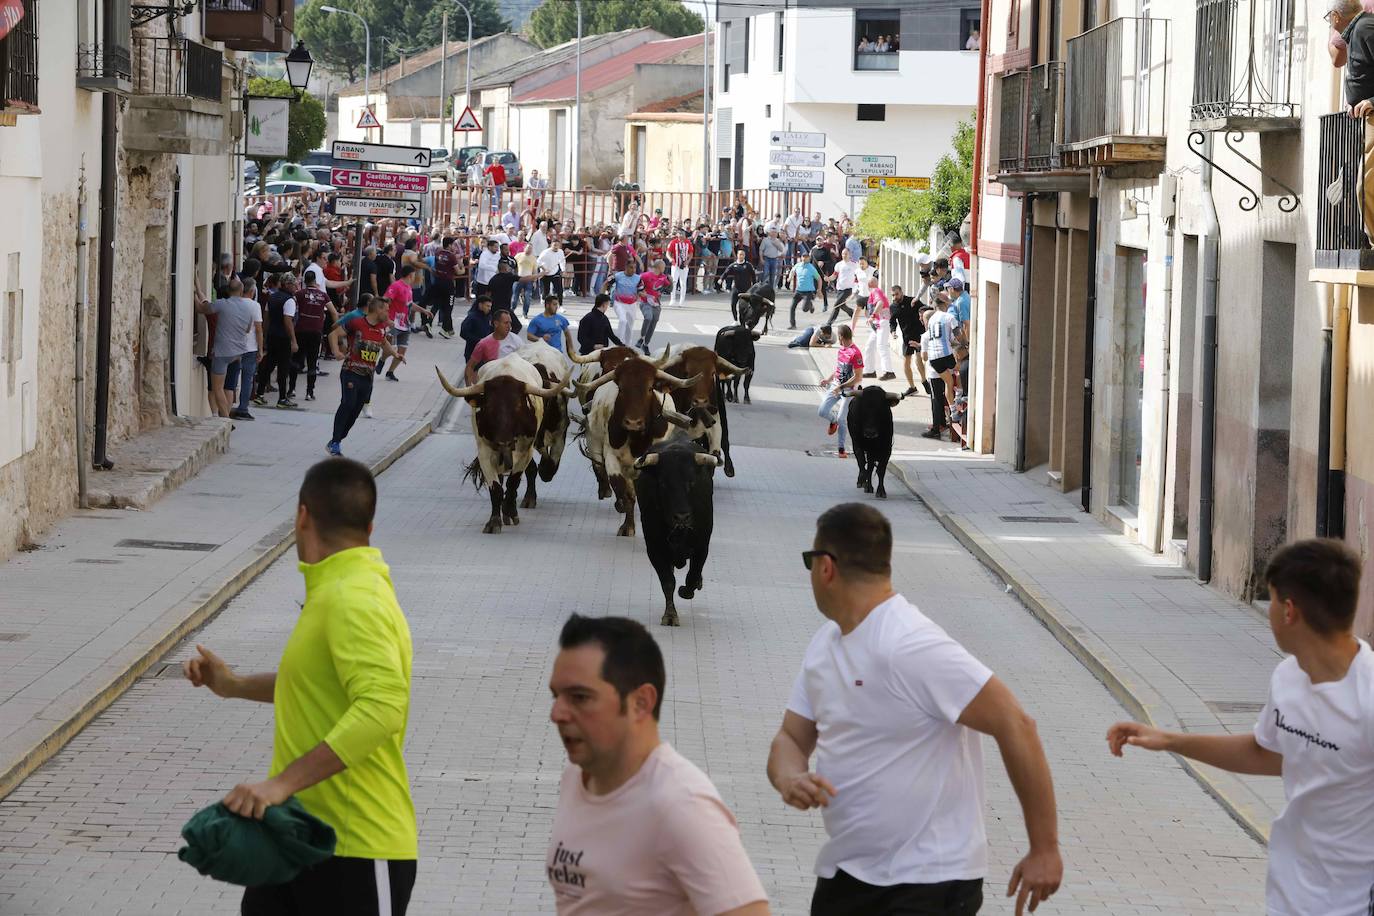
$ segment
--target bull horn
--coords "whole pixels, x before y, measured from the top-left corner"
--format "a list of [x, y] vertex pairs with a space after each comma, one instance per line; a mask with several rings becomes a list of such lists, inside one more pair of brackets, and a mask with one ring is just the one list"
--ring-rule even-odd
[[669, 422], [683, 429], [689, 428], [692, 424], [690, 417], [679, 413], [665, 406], [662, 410], [662, 416]]
[[635, 469], [641, 469], [652, 466], [657, 465], [659, 458], [659, 453], [649, 453], [637, 459], [634, 463]]
[[671, 342], [665, 346], [664, 353], [660, 359], [652, 361], [657, 368], [661, 369], [670, 362], [671, 346]]
[[679, 389], [691, 387], [700, 379], [700, 374], [691, 377], [687, 379], [679, 379], [659, 369], [656, 373], [656, 379], [660, 382], [668, 383], [672, 388]]
[[718, 355], [716, 359], [717, 370], [734, 374], [743, 374], [746, 369], [736, 366]]
[[557, 384], [546, 388], [527, 382], [525, 384], [525, 391], [527, 395], [532, 395], [546, 399], [554, 397], [559, 392], [559, 387]]
[[713, 454], [701, 453], [699, 452], [694, 455], [696, 465], [710, 465], [713, 467], [718, 467], [723, 463], [721, 457]]
[[605, 373], [589, 383], [583, 383], [574, 381], [575, 389], [580, 399], [588, 396], [602, 385], [614, 378], [615, 374], [614, 369], [613, 371]]
[[479, 382], [474, 385], [461, 388], [455, 388], [446, 378], [440, 369], [436, 365], [435, 369], [442, 386], [447, 393], [456, 398], [471, 398], [481, 394], [484, 389], [484, 382]]
[[568, 356], [574, 363], [582, 365], [599, 362], [599, 356], [597, 356], [595, 351], [587, 356], [582, 356], [574, 352], [570, 347], [567, 351]]

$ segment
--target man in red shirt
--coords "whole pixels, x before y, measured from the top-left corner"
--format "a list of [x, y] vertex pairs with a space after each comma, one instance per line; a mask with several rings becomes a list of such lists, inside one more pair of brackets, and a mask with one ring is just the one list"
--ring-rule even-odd
[[493, 214], [497, 213], [500, 209], [502, 204], [502, 198], [506, 182], [506, 173], [504, 167], [500, 162], [493, 160], [483, 169], [483, 174], [490, 183], [492, 190], [492, 197], [490, 209]]
[[686, 231], [678, 228], [666, 248], [667, 261], [670, 266], [672, 290], [670, 301], [670, 305], [685, 304], [689, 273], [692, 265], [693, 249], [692, 243], [688, 240]]
[[621, 271], [628, 273], [637, 273], [637, 265], [631, 266], [634, 262], [635, 256], [634, 247], [624, 238], [620, 238], [609, 252], [609, 273], [612, 277], [616, 272]]
[[[375, 368], [385, 355], [405, 362], [386, 338], [387, 300], [381, 297], [366, 296], [361, 307], [362, 314], [337, 324], [329, 336], [328, 341], [335, 358], [343, 361], [340, 376], [342, 397], [334, 418], [333, 437], [327, 445], [327, 452], [333, 456], [341, 456], [341, 442], [349, 432], [371, 397]], [[341, 351], [340, 344], [347, 334], [348, 354]]]
[[453, 336], [452, 310], [455, 291], [455, 282], [459, 265], [459, 257], [454, 248], [455, 239], [451, 236], [447, 236], [442, 239], [441, 247], [434, 253], [434, 276], [426, 297], [427, 303], [432, 310], [437, 312], [440, 324], [440, 335], [448, 340]]
[[966, 273], [970, 268], [970, 256], [962, 241], [961, 235], [957, 232], [950, 232], [947, 239], [951, 247], [949, 258], [950, 262], [959, 261]]

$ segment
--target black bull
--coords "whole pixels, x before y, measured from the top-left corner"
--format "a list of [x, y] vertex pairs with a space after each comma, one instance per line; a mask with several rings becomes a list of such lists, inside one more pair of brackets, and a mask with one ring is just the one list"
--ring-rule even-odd
[[702, 573], [709, 549], [713, 525], [713, 472], [719, 459], [706, 453], [683, 433], [678, 433], [652, 446], [648, 453], [635, 462], [640, 474], [637, 484], [641, 524], [648, 556], [657, 575], [665, 598], [665, 610], [660, 624], [677, 627], [679, 620], [674, 602], [675, 570], [688, 565], [688, 573], [677, 595], [690, 600], [696, 591], [704, 587]]
[[872, 480], [875, 470], [878, 478], [876, 493], [877, 498], [886, 498], [885, 475], [892, 451], [894, 431], [892, 408], [902, 397], [876, 386], [871, 386], [862, 389], [856, 394], [847, 414], [847, 427], [853, 453], [859, 468], [856, 486], [868, 493], [874, 492]]
[[761, 333], [741, 325], [732, 325], [719, 329], [714, 342], [714, 350], [718, 356], [745, 371], [720, 382], [720, 390], [723, 395], [722, 401], [740, 402], [740, 386], [743, 381], [743, 403], [750, 404], [749, 389], [754, 371], [756, 358], [754, 342], [761, 337]]

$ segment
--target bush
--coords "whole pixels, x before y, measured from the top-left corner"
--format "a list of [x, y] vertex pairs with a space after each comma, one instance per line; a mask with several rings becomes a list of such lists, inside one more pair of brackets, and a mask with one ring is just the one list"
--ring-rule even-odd
[[876, 239], [920, 240], [927, 237], [933, 224], [945, 231], [958, 230], [971, 206], [974, 142], [974, 129], [971, 122], [963, 121], [957, 125], [952, 141], [952, 152], [941, 157], [931, 177], [931, 189], [923, 191], [890, 189], [874, 192], [868, 196], [857, 222], [859, 234]]

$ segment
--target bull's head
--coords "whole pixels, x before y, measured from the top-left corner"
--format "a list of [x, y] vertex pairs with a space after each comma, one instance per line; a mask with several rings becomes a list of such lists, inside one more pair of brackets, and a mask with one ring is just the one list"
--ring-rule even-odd
[[518, 439], [531, 439], [537, 434], [538, 422], [529, 396], [547, 399], [558, 395], [559, 386], [543, 387], [509, 376], [500, 375], [460, 388], [453, 386], [436, 366], [436, 373], [444, 390], [452, 396], [467, 399], [473, 410], [474, 427], [479, 443], [493, 450], [498, 468], [504, 473], [513, 469], [513, 455]]
[[[665, 447], [659, 447], [635, 461], [635, 467], [640, 473], [637, 489], [642, 493], [651, 488], [657, 498], [653, 500], [666, 517], [661, 520], [668, 529], [669, 546], [674, 565], [680, 567], [686, 563], [691, 553], [692, 537], [697, 525], [707, 521], [696, 517], [695, 512], [702, 509], [701, 501], [693, 499], [693, 490], [699, 486], [709, 486], [710, 475], [721, 462], [719, 457], [698, 451], [695, 446], [679, 438]], [[709, 500], [703, 508], [710, 512]]]
[[660, 404], [655, 394], [658, 389], [665, 391], [689, 387], [697, 381], [696, 377], [684, 380], [676, 378], [657, 367], [656, 363], [641, 359], [628, 360], [612, 371], [605, 373], [587, 385], [578, 385], [579, 398], [588, 396], [598, 388], [611, 381], [615, 381], [618, 387], [612, 423], [629, 432], [641, 432], [660, 414], [668, 421], [685, 428], [690, 425], [690, 419]]

